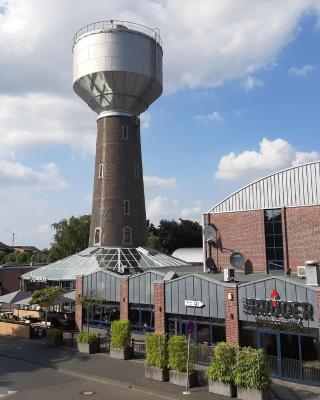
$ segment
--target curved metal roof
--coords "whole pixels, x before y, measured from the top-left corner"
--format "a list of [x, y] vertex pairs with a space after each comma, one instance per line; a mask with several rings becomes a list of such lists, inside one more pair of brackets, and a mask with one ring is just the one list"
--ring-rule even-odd
[[185, 262], [192, 263], [202, 264], [203, 262], [203, 248], [199, 247], [201, 248], [181, 248], [177, 249], [172, 253], [172, 257], [174, 257]]
[[320, 161], [316, 161], [285, 169], [260, 179], [244, 187], [232, 194], [216, 205], [208, 212], [216, 213], [238, 211], [243, 211], [265, 209], [271, 209], [285, 207], [290, 207], [314, 205], [320, 205]]

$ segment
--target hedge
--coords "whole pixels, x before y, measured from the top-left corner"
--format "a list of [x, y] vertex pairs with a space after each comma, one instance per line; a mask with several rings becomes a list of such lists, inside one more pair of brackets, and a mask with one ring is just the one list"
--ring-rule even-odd
[[84, 332], [81, 333], [76, 336], [77, 343], [78, 342], [84, 344], [90, 344], [88, 345], [99, 342], [98, 341], [98, 338], [96, 334]]
[[159, 333], [148, 333], [146, 336], [146, 359], [145, 364], [146, 366], [155, 367], [159, 368], [164, 369], [168, 367], [168, 345], [167, 340], [165, 334]]
[[[188, 347], [187, 338], [184, 336], [172, 336], [169, 341], [169, 368], [176, 371], [181, 372], [186, 372], [187, 368], [187, 359]], [[194, 366], [194, 347], [191, 343], [190, 348], [189, 371], [193, 370]]]
[[124, 348], [130, 346], [131, 332], [131, 325], [130, 321], [126, 320], [119, 320], [113, 322], [111, 328], [111, 347], [116, 348]]
[[232, 344], [223, 342], [219, 342], [214, 348], [213, 353], [213, 357], [207, 370], [206, 375], [209, 379], [227, 384], [234, 383], [235, 367], [237, 356], [239, 349], [237, 345]]

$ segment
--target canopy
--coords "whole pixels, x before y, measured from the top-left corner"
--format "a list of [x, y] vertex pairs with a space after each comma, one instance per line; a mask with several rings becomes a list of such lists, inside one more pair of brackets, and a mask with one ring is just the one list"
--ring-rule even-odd
[[12, 292], [2, 296], [0, 296], [0, 303], [13, 304], [27, 304], [25, 303], [20, 303], [20, 302], [29, 298], [29, 301], [31, 297], [31, 293], [30, 292], [26, 292], [19, 290], [18, 291]]
[[71, 302], [75, 302], [76, 291], [74, 289], [73, 291], [66, 293], [63, 295], [64, 299], [71, 300]]

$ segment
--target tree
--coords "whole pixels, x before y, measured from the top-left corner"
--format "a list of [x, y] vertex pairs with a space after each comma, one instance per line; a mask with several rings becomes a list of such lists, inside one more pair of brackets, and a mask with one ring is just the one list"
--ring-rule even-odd
[[54, 240], [51, 249], [49, 253], [49, 262], [53, 262], [71, 255], [81, 251], [88, 247], [89, 236], [91, 216], [89, 215], [82, 215], [84, 216], [76, 217], [73, 216], [69, 219], [64, 219], [52, 225], [55, 231]]
[[200, 224], [193, 221], [180, 219], [179, 221], [171, 220], [161, 220], [157, 229], [150, 223], [148, 227], [154, 227], [151, 229], [149, 228], [148, 241], [149, 247], [167, 254], [172, 254], [177, 248], [186, 247], [202, 247], [202, 228]]
[[105, 301], [103, 299], [96, 296], [79, 296], [76, 300], [76, 304], [80, 304], [84, 310], [86, 310], [87, 330], [88, 334], [90, 330], [89, 320], [90, 312], [92, 316], [93, 309], [95, 305], [101, 304]]
[[4, 264], [6, 261], [6, 254], [5, 252], [1, 250], [0, 253], [0, 265]]

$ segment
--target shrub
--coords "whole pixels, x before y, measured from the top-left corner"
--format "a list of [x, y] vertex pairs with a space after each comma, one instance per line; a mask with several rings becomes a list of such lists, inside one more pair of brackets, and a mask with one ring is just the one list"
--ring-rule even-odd
[[87, 344], [92, 345], [90, 344], [98, 343], [98, 339], [97, 335], [91, 333], [83, 332], [79, 334], [78, 334], [76, 338], [79, 343], [83, 344]]
[[62, 344], [63, 342], [63, 337], [62, 332], [60, 329], [54, 328], [49, 328], [46, 333], [47, 341], [49, 344]]
[[272, 380], [270, 374], [266, 368], [266, 361], [264, 351], [263, 349], [259, 349], [259, 350], [247, 347], [241, 349], [238, 353], [237, 358], [237, 362], [235, 368], [235, 382], [237, 386], [249, 389], [255, 389], [261, 391], [268, 389], [271, 385]]
[[[186, 372], [187, 368], [187, 359], [188, 347], [187, 340], [185, 336], [172, 336], [169, 341], [169, 368], [179, 372]], [[194, 368], [194, 346], [190, 344], [189, 372]]]
[[131, 324], [129, 321], [125, 320], [117, 320], [119, 321], [115, 321], [112, 323], [111, 332], [111, 347], [116, 348], [122, 348], [122, 349], [127, 347], [130, 346], [131, 332]]
[[150, 333], [146, 335], [146, 359], [145, 364], [146, 366], [155, 367], [163, 369], [167, 368], [168, 362], [168, 349], [167, 340], [165, 335], [161, 333]]
[[209, 379], [227, 384], [234, 383], [234, 376], [236, 360], [237, 360], [238, 346], [233, 344], [223, 342], [219, 342], [214, 348], [213, 354], [213, 358], [206, 372], [206, 375]]

